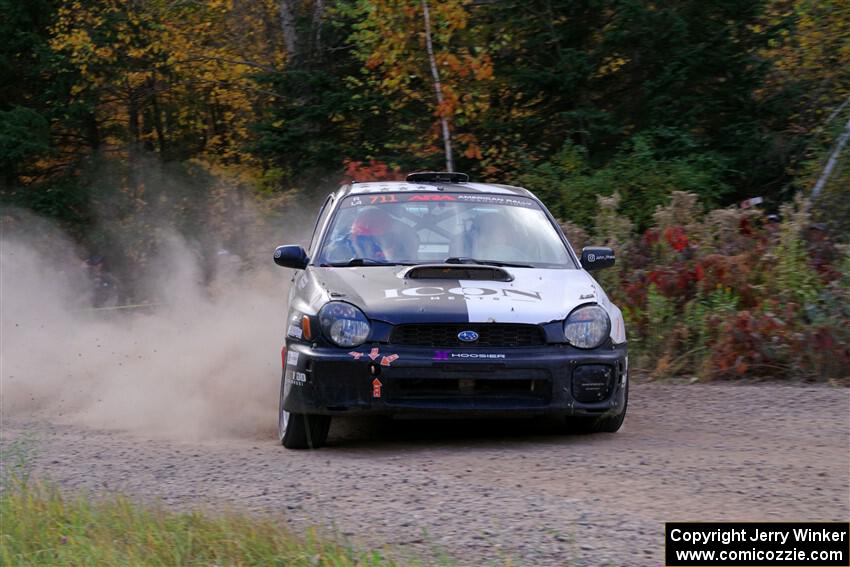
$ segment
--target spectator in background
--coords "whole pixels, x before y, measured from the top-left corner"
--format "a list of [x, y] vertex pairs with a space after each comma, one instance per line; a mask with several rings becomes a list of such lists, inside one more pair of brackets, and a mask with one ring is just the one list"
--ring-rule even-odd
[[105, 260], [103, 256], [95, 254], [88, 257], [84, 263], [91, 285], [88, 301], [93, 307], [110, 307], [117, 306], [120, 301], [118, 280], [106, 270]]

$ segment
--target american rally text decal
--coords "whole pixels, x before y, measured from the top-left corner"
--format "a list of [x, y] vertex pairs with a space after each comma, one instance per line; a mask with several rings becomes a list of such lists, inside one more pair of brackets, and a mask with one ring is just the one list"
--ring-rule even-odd
[[485, 194], [474, 194], [460, 193], [456, 194], [422, 193], [405, 194], [389, 193], [379, 193], [381, 194], [357, 195], [350, 196], [343, 201], [343, 207], [351, 207], [370, 206], [401, 203], [446, 202], [466, 203], [507, 206], [529, 208], [537, 208], [536, 204], [532, 199], [516, 196]]

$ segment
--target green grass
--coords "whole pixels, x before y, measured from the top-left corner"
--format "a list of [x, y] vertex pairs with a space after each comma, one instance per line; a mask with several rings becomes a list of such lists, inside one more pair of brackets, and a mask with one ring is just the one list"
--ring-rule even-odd
[[312, 533], [295, 535], [270, 518], [259, 518], [233, 513], [211, 516], [200, 512], [178, 513], [168, 511], [161, 507], [135, 504], [123, 497], [93, 500], [83, 496], [69, 498], [44, 485], [15, 480], [5, 483], [0, 496], [0, 565], [16, 566], [33, 565], [91, 565], [128, 566], [132, 565], [265, 566], [355, 566], [372, 567], [397, 565], [378, 551], [359, 552], [349, 545], [318, 538]]

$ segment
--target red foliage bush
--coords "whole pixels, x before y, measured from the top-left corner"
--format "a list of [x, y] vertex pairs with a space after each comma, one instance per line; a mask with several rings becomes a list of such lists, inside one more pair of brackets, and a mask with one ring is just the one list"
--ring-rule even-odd
[[344, 176], [350, 181], [362, 182], [373, 181], [384, 181], [403, 180], [404, 176], [398, 167], [391, 168], [388, 164], [373, 159], [366, 163], [360, 161], [344, 160]]
[[[618, 260], [617, 282], [609, 292], [627, 315], [636, 369], [668, 375], [690, 372], [703, 378], [786, 377], [809, 380], [830, 379], [850, 382], [850, 307], [850, 278], [847, 259], [820, 230], [806, 231], [800, 221], [787, 220], [780, 226], [766, 225], [758, 214], [723, 210], [684, 226], [653, 227], [628, 241], [628, 254]], [[797, 234], [797, 245], [806, 251], [798, 260], [788, 259], [788, 234]], [[820, 276], [814, 280], [787, 276], [807, 270]], [[805, 293], [793, 293], [795, 285], [804, 286]], [[800, 262], [789, 273], [789, 261]], [[657, 290], [651, 300], [649, 292], [652, 285]], [[784, 272], [778, 267], [785, 261]]]
[[688, 247], [689, 241], [687, 236], [683, 227], [679, 226], [674, 226], [672, 227], [668, 227], [664, 232], [664, 239], [676, 252], [681, 252]]

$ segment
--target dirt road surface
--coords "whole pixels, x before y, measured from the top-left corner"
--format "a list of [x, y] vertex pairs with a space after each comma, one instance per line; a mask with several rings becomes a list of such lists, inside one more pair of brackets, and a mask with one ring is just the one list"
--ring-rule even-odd
[[188, 443], [85, 428], [43, 418], [7, 418], [2, 426], [5, 467], [11, 467], [17, 454], [26, 452], [33, 472], [72, 492], [81, 489], [100, 494], [115, 491], [181, 508], [230, 508], [274, 515], [298, 533], [315, 526], [320, 532], [345, 536], [360, 546], [385, 548], [394, 558], [447, 556], [461, 565], [636, 565], [663, 565], [663, 522], [679, 520], [850, 520], [850, 391], [837, 388], [765, 385], [676, 385], [649, 383], [633, 385], [629, 415], [621, 433], [590, 436], [561, 434], [549, 425], [522, 421], [385, 422], [378, 420], [340, 420], [332, 427], [330, 446], [317, 452], [287, 452], [274, 440], [274, 415], [269, 415], [269, 428], [249, 438]]

